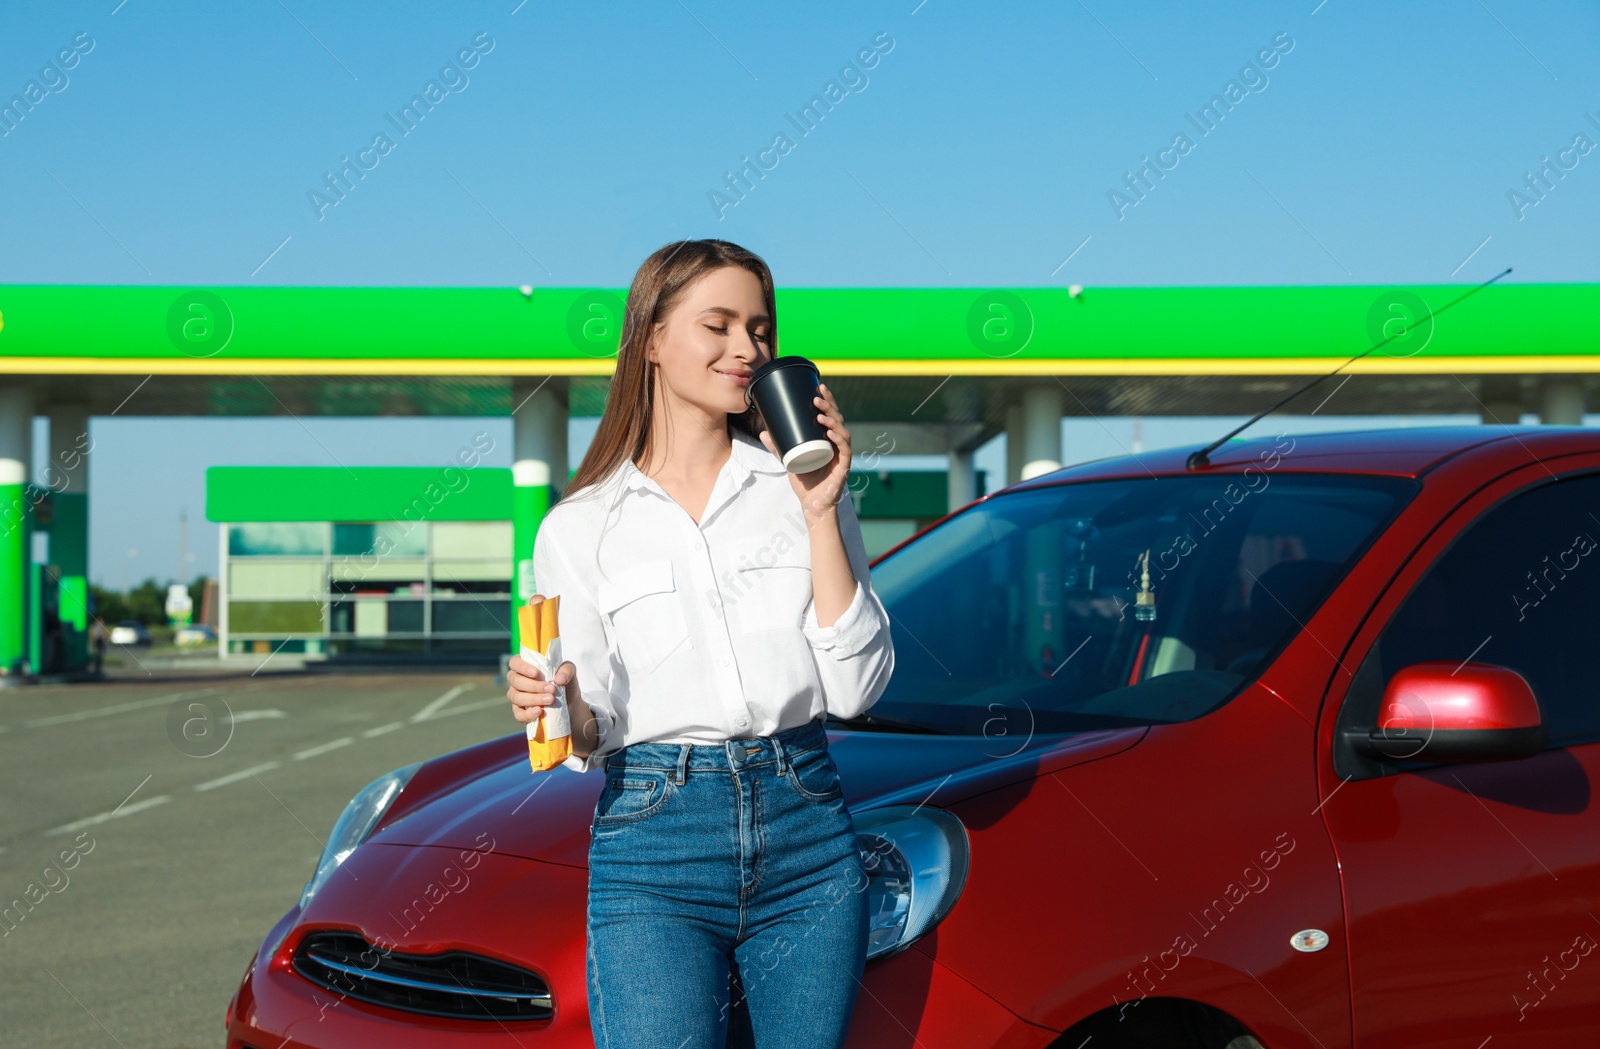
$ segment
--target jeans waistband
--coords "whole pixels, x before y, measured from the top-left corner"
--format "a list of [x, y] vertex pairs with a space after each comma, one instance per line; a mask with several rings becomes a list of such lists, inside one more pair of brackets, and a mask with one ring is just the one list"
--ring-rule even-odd
[[827, 742], [823, 718], [816, 718], [801, 725], [766, 736], [739, 737], [712, 744], [695, 744], [648, 742], [633, 743], [611, 754], [606, 762], [606, 769], [653, 769], [673, 771], [679, 784], [688, 770], [735, 770], [774, 762], [779, 775], [785, 773], [788, 757], [824, 747]]

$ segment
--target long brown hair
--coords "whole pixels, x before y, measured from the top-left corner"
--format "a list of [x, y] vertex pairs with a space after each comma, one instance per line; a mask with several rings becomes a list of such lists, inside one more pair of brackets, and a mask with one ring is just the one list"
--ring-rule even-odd
[[[725, 266], [739, 266], [753, 273], [760, 281], [766, 311], [771, 320], [768, 328], [773, 356], [777, 354], [777, 316], [773, 281], [767, 264], [756, 254], [722, 239], [672, 241], [653, 252], [639, 268], [628, 291], [617, 361], [599, 426], [563, 497], [607, 478], [626, 458], [638, 462], [646, 450], [654, 407], [653, 364], [648, 358], [649, 341], [655, 326], [675, 307], [691, 284], [707, 272]], [[729, 422], [756, 438], [765, 425], [756, 408], [740, 413], [729, 413]]]

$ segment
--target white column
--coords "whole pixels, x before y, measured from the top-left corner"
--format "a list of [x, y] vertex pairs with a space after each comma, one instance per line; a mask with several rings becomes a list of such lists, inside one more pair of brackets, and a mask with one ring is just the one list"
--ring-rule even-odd
[[1022, 400], [1023, 424], [1023, 461], [1020, 477], [1025, 480], [1060, 468], [1062, 451], [1061, 433], [1062, 419], [1062, 390], [1053, 382], [1024, 389]]
[[1481, 406], [1480, 421], [1485, 424], [1497, 425], [1518, 425], [1524, 408], [1520, 377], [1515, 376], [1490, 375], [1480, 381], [1477, 396]]
[[86, 495], [87, 476], [89, 415], [87, 405], [80, 403], [56, 403], [49, 406], [49, 458], [39, 483], [57, 493], [68, 493]]
[[1519, 401], [1497, 400], [1484, 400], [1479, 422], [1484, 424], [1499, 425], [1516, 425], [1520, 423], [1520, 418], [1523, 408]]
[[[513, 382], [513, 499], [512, 516], [514, 545], [513, 582], [513, 606], [520, 605], [536, 593], [532, 559], [536, 533], [546, 509], [567, 486], [568, 378], [554, 375], [547, 378], [519, 378]], [[516, 619], [511, 623], [511, 640], [518, 640]]]
[[[219, 660], [226, 660], [229, 653], [229, 588], [228, 584], [229, 562], [229, 525], [226, 521], [218, 524], [219, 532], [219, 550], [217, 598], [218, 603], [217, 650]], [[324, 601], [325, 616], [328, 603]]]
[[1577, 375], [1554, 375], [1545, 377], [1541, 389], [1540, 421], [1544, 424], [1557, 425], [1582, 425], [1585, 406], [1584, 387], [1582, 377]]
[[567, 445], [568, 411], [566, 378], [559, 377], [519, 379], [513, 383], [513, 479], [516, 486], [551, 484], [564, 491], [567, 480], [568, 462]]
[[28, 483], [31, 471], [31, 436], [34, 411], [33, 390], [11, 376], [0, 387], [0, 485]]
[[974, 459], [974, 449], [962, 450], [951, 449], [948, 454], [947, 512], [954, 512], [976, 498], [976, 481]]
[[1012, 402], [1005, 408], [1006, 460], [1006, 469], [1003, 483], [997, 487], [1011, 484], [1021, 480], [1024, 446], [1023, 412], [1020, 403]]

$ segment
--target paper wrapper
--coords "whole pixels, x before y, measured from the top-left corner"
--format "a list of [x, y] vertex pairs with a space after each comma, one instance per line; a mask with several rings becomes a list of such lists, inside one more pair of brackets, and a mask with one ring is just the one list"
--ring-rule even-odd
[[[544, 708], [542, 716], [525, 725], [529, 746], [530, 764], [534, 772], [547, 770], [561, 764], [571, 753], [571, 726], [564, 685], [556, 685], [553, 703]], [[545, 680], [553, 680], [555, 671], [563, 661], [559, 636], [539, 637], [540, 605], [530, 605], [519, 610], [521, 634], [520, 656], [538, 669]], [[543, 639], [546, 643], [546, 651], [541, 652], [530, 643]], [[554, 624], [551, 616], [545, 627], [553, 632]]]

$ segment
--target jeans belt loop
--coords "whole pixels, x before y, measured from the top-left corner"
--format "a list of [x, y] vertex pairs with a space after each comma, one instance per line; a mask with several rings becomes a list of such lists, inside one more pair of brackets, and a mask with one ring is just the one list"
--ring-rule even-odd
[[786, 754], [783, 742], [774, 735], [771, 740], [775, 756], [775, 769], [778, 776], [784, 775], [786, 771]]
[[685, 770], [690, 754], [690, 744], [680, 744], [680, 753], [677, 761], [675, 781], [677, 785], [682, 786], [685, 782]]

